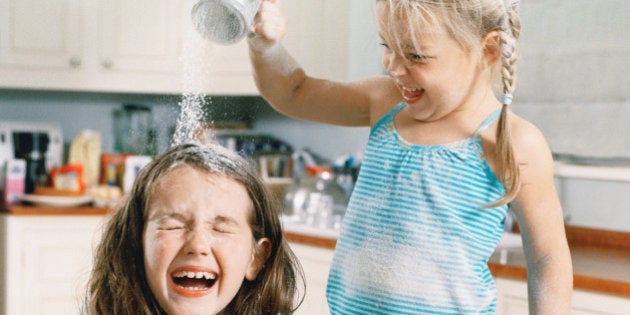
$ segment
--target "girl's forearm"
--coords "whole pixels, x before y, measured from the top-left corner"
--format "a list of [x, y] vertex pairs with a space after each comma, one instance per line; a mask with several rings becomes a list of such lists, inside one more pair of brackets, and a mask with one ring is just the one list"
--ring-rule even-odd
[[552, 254], [540, 259], [528, 266], [528, 290], [530, 314], [542, 315], [547, 314], [571, 314], [571, 298], [573, 286], [573, 275], [570, 254], [568, 248], [557, 253]]
[[283, 113], [290, 115], [290, 110], [301, 87], [307, 79], [307, 77], [303, 69], [287, 51], [280, 42], [272, 41], [268, 41], [260, 37], [248, 38], [250, 59], [252, 64], [255, 82], [262, 96], [277, 110]]

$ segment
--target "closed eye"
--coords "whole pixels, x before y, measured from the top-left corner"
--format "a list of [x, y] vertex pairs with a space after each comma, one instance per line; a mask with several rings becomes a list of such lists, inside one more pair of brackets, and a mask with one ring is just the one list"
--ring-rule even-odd
[[157, 230], [163, 230], [167, 231], [180, 230], [185, 229], [187, 226], [184, 217], [180, 215], [176, 214], [171, 214], [161, 217], [157, 221]]
[[233, 224], [231, 224], [227, 222], [217, 222], [219, 223], [215, 223], [212, 227], [212, 230], [218, 233], [225, 234], [234, 233], [237, 228], [237, 226]]
[[430, 58], [429, 57], [425, 55], [422, 55], [413, 53], [409, 53], [408, 55], [408, 59], [411, 61], [416, 62], [423, 62]]
[[178, 230], [183, 229], [186, 227], [184, 226], [167, 226], [165, 227], [159, 227], [158, 230]]
[[219, 233], [233, 233], [238, 230], [240, 225], [239, 224], [234, 218], [227, 216], [217, 216], [214, 221], [211, 222], [213, 230]]

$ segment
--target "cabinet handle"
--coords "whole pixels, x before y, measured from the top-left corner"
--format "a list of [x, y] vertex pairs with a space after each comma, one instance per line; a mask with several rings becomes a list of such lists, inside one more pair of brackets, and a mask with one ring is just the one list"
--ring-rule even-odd
[[69, 64], [72, 68], [76, 68], [80, 67], [82, 62], [80, 58], [78, 57], [73, 57], [69, 59]]
[[111, 59], [107, 58], [108, 59], [104, 59], [101, 63], [102, 67], [106, 69], [111, 69], [113, 66], [113, 61]]

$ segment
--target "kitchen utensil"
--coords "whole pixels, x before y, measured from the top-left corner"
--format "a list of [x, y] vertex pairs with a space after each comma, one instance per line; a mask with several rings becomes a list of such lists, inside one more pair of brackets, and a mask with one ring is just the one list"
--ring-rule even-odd
[[194, 5], [192, 9], [192, 18], [193, 24], [197, 31], [205, 38], [217, 43], [226, 44], [231, 44], [240, 40], [248, 33], [262, 0], [199, 0]]

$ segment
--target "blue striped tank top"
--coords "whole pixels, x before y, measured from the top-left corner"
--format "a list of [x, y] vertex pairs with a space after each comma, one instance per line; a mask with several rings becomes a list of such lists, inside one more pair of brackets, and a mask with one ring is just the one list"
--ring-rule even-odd
[[394, 117], [406, 104], [401, 103], [379, 120], [371, 131], [360, 173], [345, 216], [328, 279], [327, 296], [331, 314], [493, 314], [496, 306], [496, 287], [486, 264], [501, 236], [507, 206], [488, 208], [483, 207], [499, 199], [504, 194], [504, 187], [493, 174], [483, 154], [480, 133], [499, 116], [499, 110], [487, 118], [473, 136], [450, 144], [425, 146], [410, 143], [401, 138], [394, 127]]

